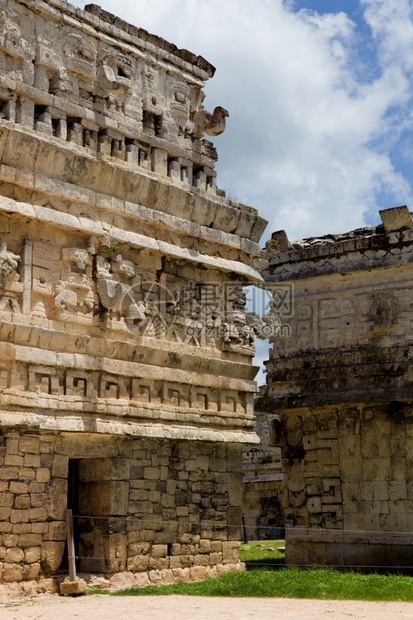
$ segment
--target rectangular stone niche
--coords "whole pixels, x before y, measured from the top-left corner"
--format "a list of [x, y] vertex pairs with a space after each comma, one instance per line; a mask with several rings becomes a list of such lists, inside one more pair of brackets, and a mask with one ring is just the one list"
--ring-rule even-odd
[[[81, 572], [104, 573], [113, 573], [125, 570], [127, 557], [126, 515], [128, 510], [129, 476], [130, 470], [128, 460], [121, 458], [90, 458], [86, 459], [69, 459], [68, 499], [67, 504], [73, 511], [75, 546], [77, 561], [77, 570]], [[65, 556], [62, 561], [62, 569], [66, 568]]]

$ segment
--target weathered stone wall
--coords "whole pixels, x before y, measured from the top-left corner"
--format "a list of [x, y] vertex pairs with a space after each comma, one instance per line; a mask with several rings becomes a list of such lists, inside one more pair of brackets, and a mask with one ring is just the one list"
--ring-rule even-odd
[[[203, 108], [204, 84], [215, 72], [209, 62], [89, 4], [84, 12], [63, 1], [0, 0], [0, 429], [6, 441], [0, 473], [4, 536], [3, 582], [53, 575], [61, 564], [64, 542], [63, 518], [69, 500], [85, 518], [77, 521], [84, 570], [105, 572], [149, 571], [151, 581], [200, 577], [220, 566], [239, 566], [236, 553], [239, 524], [241, 477], [233, 469], [232, 449], [238, 455], [242, 442], [255, 442], [253, 410], [254, 380], [254, 328], [245, 313], [244, 285], [262, 280], [257, 268], [263, 263], [258, 242], [266, 224], [252, 208], [217, 195], [214, 168], [218, 153], [206, 137], [223, 133], [228, 112], [218, 105], [212, 114]], [[102, 443], [107, 442], [109, 453], [102, 454]]]
[[[202, 578], [241, 568], [238, 558], [241, 518], [241, 445], [197, 442], [135, 439], [117, 439], [84, 434], [17, 433], [11, 430], [2, 436], [0, 482], [0, 576], [3, 583], [29, 581], [44, 577], [38, 585], [30, 584], [34, 591], [42, 591], [45, 578], [56, 575], [61, 567], [65, 546], [69, 459], [75, 459], [78, 464], [78, 505], [74, 507], [78, 571], [109, 576], [122, 572], [124, 581], [141, 585], [149, 583], [165, 583]], [[49, 588], [57, 587], [55, 581], [47, 583]]]
[[[214, 70], [205, 61], [167, 45], [158, 49], [134, 30], [131, 35], [123, 22], [112, 25], [107, 14], [96, 7], [86, 13], [57, 0], [42, 3], [1, 1], [4, 18], [3, 38], [0, 44], [0, 95], [5, 105], [0, 121], [0, 260], [0, 383], [2, 390], [1, 424], [21, 424], [65, 430], [84, 428], [85, 415], [98, 432], [147, 433], [147, 420], [164, 436], [163, 424], [176, 423], [167, 436], [210, 439], [245, 440], [253, 424], [253, 331], [246, 320], [243, 284], [261, 279], [253, 264], [260, 254], [257, 242], [265, 224], [252, 209], [216, 195], [214, 185], [198, 184], [199, 178], [212, 178], [216, 156], [202, 154], [213, 147], [202, 138], [205, 132], [219, 133], [224, 126], [204, 126], [201, 86]], [[183, 165], [178, 155], [184, 155], [187, 174], [176, 177], [160, 161]], [[158, 118], [159, 132], [146, 122], [149, 112]], [[128, 157], [137, 150], [146, 153], [150, 159]], [[115, 423], [101, 421], [115, 415]]]
[[282, 448], [286, 529], [286, 559], [288, 564], [323, 564], [364, 567], [410, 566], [412, 544], [411, 469], [409, 459], [413, 434], [411, 375], [413, 290], [412, 286], [413, 222], [406, 206], [380, 212], [383, 225], [289, 244], [284, 234], [276, 233], [268, 247], [273, 252], [266, 278], [275, 284], [290, 281], [294, 287], [293, 313], [289, 323], [290, 337], [280, 333], [274, 336], [267, 366], [268, 378], [266, 391], [258, 407], [279, 413], [281, 422], [278, 441]]
[[256, 422], [255, 430], [260, 439], [260, 444], [246, 445], [243, 450], [243, 513], [244, 537], [248, 540], [276, 539], [284, 537], [284, 520], [282, 504], [282, 491], [281, 450], [280, 446], [274, 444], [279, 421], [279, 417], [255, 410]]
[[409, 403], [391, 402], [387, 404], [359, 405], [320, 408], [316, 411], [309, 409], [298, 409], [284, 418], [285, 432], [282, 440], [283, 452], [287, 457], [283, 465], [286, 484], [284, 491], [285, 518], [288, 531], [288, 563], [297, 565], [328, 564], [375, 568], [401, 566], [411, 566], [413, 511], [412, 503], [413, 489], [410, 455], [413, 448], [413, 407]]
[[246, 541], [255, 540], [268, 540], [283, 539], [285, 534], [284, 519], [282, 485], [282, 479], [268, 481], [244, 482], [243, 504], [244, 526], [243, 533]]

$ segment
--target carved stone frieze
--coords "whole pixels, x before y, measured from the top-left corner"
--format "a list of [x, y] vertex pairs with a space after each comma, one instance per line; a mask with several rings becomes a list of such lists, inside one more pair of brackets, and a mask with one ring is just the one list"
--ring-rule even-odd
[[15, 254], [7, 249], [7, 241], [0, 242], [0, 311], [7, 311], [17, 313], [21, 313], [21, 293], [23, 288], [18, 271], [21, 260], [21, 256]]
[[18, 267], [21, 260], [20, 256], [15, 254], [12, 252], [7, 250], [7, 242], [3, 240], [0, 244], [0, 287], [5, 289], [6, 281], [15, 281], [19, 280], [19, 276], [17, 272]]
[[66, 66], [69, 71], [84, 78], [94, 81], [95, 77], [96, 46], [92, 40], [79, 33], [71, 31], [64, 34], [64, 44], [63, 49], [66, 59]]
[[[125, 401], [123, 405], [132, 407], [130, 414], [134, 416], [132, 408], [140, 403], [152, 407], [164, 406], [186, 410], [221, 413], [224, 417], [228, 415], [245, 415], [247, 407], [244, 395], [236, 390], [223, 389], [179, 383], [175, 381], [123, 376], [107, 372], [87, 371], [81, 369], [61, 368], [37, 364], [20, 364], [19, 368], [14, 368], [11, 377], [0, 374], [0, 388], [11, 390], [9, 395], [16, 394], [33, 393], [46, 396], [75, 397], [79, 401], [84, 401], [83, 407], [91, 408], [96, 400], [110, 400]], [[40, 402], [32, 400], [32, 406], [40, 406]], [[63, 400], [59, 406], [56, 402], [56, 407], [64, 407]], [[14, 382], [11, 389], [11, 378]], [[1, 385], [2, 377], [4, 385]]]
[[89, 238], [89, 247], [76, 247], [50, 248], [39, 242], [30, 243], [31, 262], [24, 267], [31, 276], [20, 283], [16, 270], [21, 258], [8, 251], [4, 242], [0, 256], [3, 261], [3, 279], [9, 282], [7, 294], [3, 293], [0, 309], [10, 309], [15, 312], [21, 312], [20, 293], [26, 284], [30, 286], [25, 299], [32, 299], [26, 309], [39, 318], [47, 319], [56, 315], [72, 322], [97, 322], [104, 312], [112, 321], [112, 329], [126, 329], [136, 336], [186, 344], [192, 347], [208, 347], [250, 356], [254, 354], [254, 334], [261, 335], [259, 318], [252, 320], [245, 312], [246, 297], [241, 285], [222, 286], [218, 283], [189, 283], [185, 287], [171, 283], [163, 285], [152, 280], [145, 281], [139, 271], [139, 264], [122, 256], [108, 239]]
[[134, 263], [123, 259], [121, 255], [117, 255], [114, 260], [110, 260], [100, 255], [96, 255], [95, 259], [96, 287], [100, 302], [103, 307], [117, 317], [137, 323], [146, 322], [147, 314], [147, 309], [141, 300], [136, 300], [133, 288], [129, 282], [133, 284], [133, 280], [136, 274], [136, 269]]
[[[253, 430], [253, 401], [252, 332], [245, 314], [243, 284], [261, 280], [251, 257], [259, 255], [258, 241], [265, 223], [249, 207], [216, 195], [215, 148], [201, 136], [221, 133], [228, 113], [220, 107], [210, 116], [202, 107], [204, 83], [215, 71], [208, 62], [90, 4], [84, 11], [60, 0], [0, 0], [0, 324], [0, 476], [9, 490], [0, 501], [2, 532], [17, 533], [0, 563], [1, 592], [35, 592], [39, 580], [53, 588], [64, 556], [66, 508], [71, 499], [79, 545], [78, 570], [114, 574], [121, 570], [175, 580], [200, 579], [223, 570], [238, 569], [239, 526], [241, 522], [241, 442], [257, 440]], [[333, 483], [325, 493], [335, 497]], [[188, 509], [188, 492], [194, 497]]]
[[135, 321], [144, 321], [146, 318], [146, 309], [142, 302], [137, 303], [135, 302], [132, 288], [128, 285], [115, 280], [101, 278], [97, 282], [97, 290], [102, 306], [106, 309], [118, 314], [118, 316], [127, 319], [131, 319]]
[[54, 288], [54, 293], [55, 303], [58, 309], [64, 311], [90, 313], [94, 307], [94, 296], [92, 276], [92, 259], [88, 251], [84, 249], [74, 248], [62, 248], [62, 261], [63, 265], [61, 273], [61, 278]]
[[4, 12], [2, 12], [0, 23], [0, 74], [6, 74], [13, 79], [20, 80], [31, 85], [33, 77], [33, 67], [32, 63], [34, 56], [33, 48], [30, 44], [21, 34], [21, 29], [17, 23], [7, 18]]
[[97, 72], [97, 87], [109, 92], [130, 93], [132, 89], [132, 81], [134, 77], [134, 64], [130, 57], [110, 51], [101, 53], [101, 58], [98, 63]]
[[254, 330], [252, 328], [245, 312], [246, 300], [246, 295], [242, 288], [237, 286], [227, 289], [225, 318], [223, 322], [223, 336], [224, 350], [239, 352], [243, 352], [247, 354], [254, 355]]

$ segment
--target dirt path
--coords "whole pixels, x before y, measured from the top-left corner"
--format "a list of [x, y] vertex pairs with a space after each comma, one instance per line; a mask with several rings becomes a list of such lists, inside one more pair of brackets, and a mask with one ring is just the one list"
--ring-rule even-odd
[[174, 595], [170, 596], [112, 597], [101, 595], [86, 596], [78, 598], [64, 598], [54, 595], [42, 595], [35, 598], [21, 601], [0, 600], [0, 620], [73, 620], [77, 618], [84, 620], [235, 620], [250, 620], [254, 618], [261, 620], [318, 620], [322, 618], [337, 620], [413, 620], [413, 603], [374, 603], [350, 601], [323, 601], [290, 599], [212, 598], [181, 596]]

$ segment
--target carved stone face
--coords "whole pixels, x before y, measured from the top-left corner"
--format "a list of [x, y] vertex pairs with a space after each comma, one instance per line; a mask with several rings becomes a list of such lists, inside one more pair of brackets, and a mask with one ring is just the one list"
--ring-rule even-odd
[[68, 70], [76, 74], [90, 79], [95, 77], [95, 71], [94, 66], [96, 55], [96, 48], [92, 40], [90, 40], [76, 33], [70, 32], [65, 35], [64, 53], [66, 57], [66, 65]]
[[7, 250], [7, 246], [5, 240], [0, 246], [0, 278], [4, 283], [4, 280], [9, 279], [16, 271], [20, 260], [20, 256], [16, 255], [11, 252]]
[[134, 278], [136, 271], [135, 266], [132, 261], [122, 260], [122, 256], [118, 255], [115, 260], [115, 261], [112, 265], [112, 269], [114, 273], [118, 273], [128, 278]]
[[286, 435], [287, 441], [290, 446], [295, 447], [299, 446], [302, 442], [303, 435], [301, 418], [298, 416], [292, 416], [287, 419], [285, 425], [286, 431]]
[[81, 271], [85, 270], [87, 265], [90, 261], [87, 251], [83, 250], [76, 250], [74, 254], [75, 261], [77, 266]]
[[111, 279], [112, 278], [111, 269], [111, 265], [110, 261], [99, 255], [97, 255], [96, 258], [96, 267], [97, 277], [100, 278], [107, 278]]

